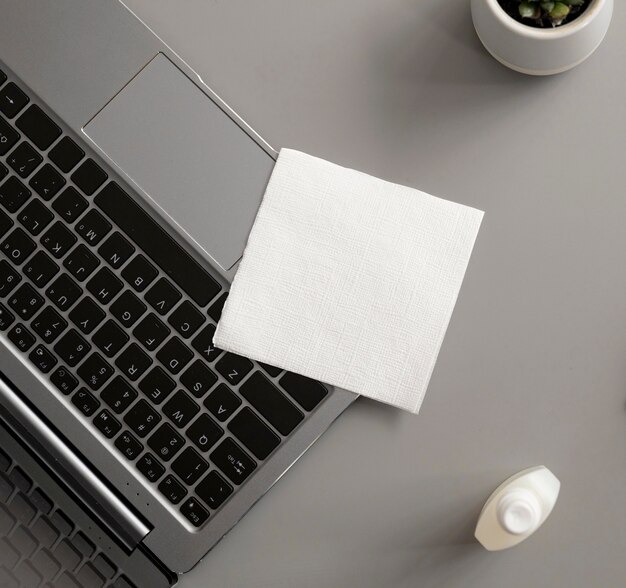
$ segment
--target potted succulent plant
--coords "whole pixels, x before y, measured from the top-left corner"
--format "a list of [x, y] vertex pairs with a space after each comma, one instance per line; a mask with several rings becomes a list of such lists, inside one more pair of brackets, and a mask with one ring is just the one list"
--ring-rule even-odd
[[563, 72], [577, 65], [589, 57], [599, 45], [607, 32], [613, 11], [613, 0], [471, 0], [472, 17], [479, 37], [486, 49], [499, 61], [508, 67], [524, 73], [536, 75], [548, 75]]

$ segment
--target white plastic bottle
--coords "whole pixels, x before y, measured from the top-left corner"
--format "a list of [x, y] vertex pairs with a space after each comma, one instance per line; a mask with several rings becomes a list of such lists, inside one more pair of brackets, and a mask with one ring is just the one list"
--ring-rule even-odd
[[489, 551], [503, 550], [518, 544], [531, 535], [542, 525], [552, 511], [559, 494], [560, 482], [545, 466], [536, 466], [522, 471], [508, 479], [496, 489], [486, 502], [481, 512], [475, 532], [475, 537]]

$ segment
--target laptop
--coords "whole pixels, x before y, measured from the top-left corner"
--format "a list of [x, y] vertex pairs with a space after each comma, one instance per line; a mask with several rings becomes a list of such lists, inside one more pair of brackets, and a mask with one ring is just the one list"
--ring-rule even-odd
[[356, 397], [352, 394], [215, 348], [211, 340], [277, 153], [202, 82], [198, 75], [123, 4], [113, 0], [0, 0], [0, 586], [114, 586], [118, 588], [171, 586], [215, 545]]

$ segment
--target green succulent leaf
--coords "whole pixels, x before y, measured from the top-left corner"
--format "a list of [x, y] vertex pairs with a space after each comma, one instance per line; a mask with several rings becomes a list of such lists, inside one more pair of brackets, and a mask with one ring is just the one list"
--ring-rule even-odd
[[523, 19], [533, 19], [537, 21], [539, 26], [545, 26], [546, 23], [550, 23], [554, 27], [559, 26], [566, 20], [568, 16], [573, 15], [580, 11], [578, 9], [586, 4], [589, 0], [517, 0], [519, 13]]
[[522, 0], [519, 7], [519, 12], [522, 18], [538, 18], [538, 12], [540, 12], [538, 2], [533, 2], [529, 0]]
[[558, 1], [560, 2], [556, 2], [552, 10], [548, 12], [549, 17], [554, 21], [561, 21], [565, 19], [568, 15], [570, 11], [570, 7], [562, 1]]

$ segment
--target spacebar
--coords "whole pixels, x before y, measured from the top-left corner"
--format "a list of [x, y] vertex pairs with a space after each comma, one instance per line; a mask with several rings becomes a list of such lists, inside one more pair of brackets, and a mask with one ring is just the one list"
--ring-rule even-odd
[[95, 204], [111, 219], [177, 284], [200, 306], [205, 306], [221, 289], [220, 285], [168, 234], [123, 190], [114, 182], [109, 182], [95, 198]]

